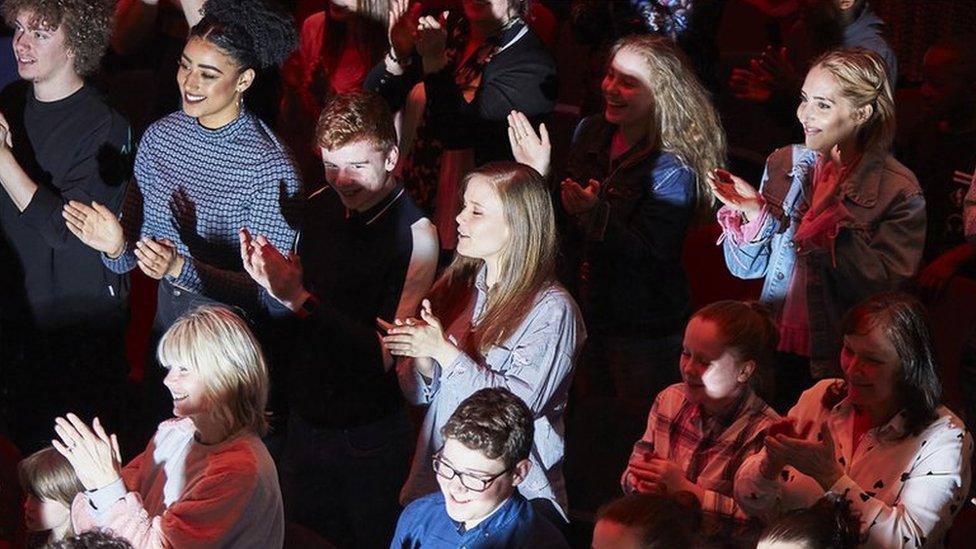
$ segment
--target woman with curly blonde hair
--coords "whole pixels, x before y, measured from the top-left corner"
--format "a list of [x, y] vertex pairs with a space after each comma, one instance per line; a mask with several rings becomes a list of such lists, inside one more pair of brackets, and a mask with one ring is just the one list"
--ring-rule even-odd
[[[658, 391], [679, 380], [673, 365], [679, 358], [683, 327], [690, 313], [689, 291], [681, 260], [684, 237], [694, 220], [709, 211], [715, 199], [705, 180], [709, 169], [725, 162], [726, 146], [724, 133], [715, 108], [681, 52], [665, 37], [631, 36], [620, 40], [613, 48], [602, 87], [606, 105], [603, 113], [586, 118], [577, 127], [560, 191], [561, 204], [569, 220], [564, 251], [575, 271], [576, 285], [590, 337], [585, 353], [583, 373], [595, 381], [609, 375], [621, 408], [639, 424]], [[516, 158], [546, 172], [545, 135], [541, 141], [521, 114], [510, 115], [510, 138]], [[610, 372], [586, 371], [598, 366]]]

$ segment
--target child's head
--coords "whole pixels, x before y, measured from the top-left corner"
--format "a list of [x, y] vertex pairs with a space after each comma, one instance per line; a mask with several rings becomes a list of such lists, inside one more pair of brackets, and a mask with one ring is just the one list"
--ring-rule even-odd
[[533, 416], [527, 405], [516, 395], [504, 388], [480, 389], [462, 402], [441, 430], [445, 443], [434, 459], [434, 467], [441, 490], [445, 497], [447, 513], [453, 520], [464, 523], [470, 529], [488, 516], [511, 496], [515, 489], [525, 478], [530, 468], [529, 455], [533, 443], [534, 429]]
[[773, 362], [778, 338], [778, 331], [768, 312], [758, 303], [727, 300], [709, 304], [695, 313], [686, 327], [680, 364], [682, 378], [688, 389], [689, 397], [711, 411], [722, 411], [729, 405], [737, 401], [751, 385], [757, 383]]
[[692, 547], [695, 543], [695, 533], [701, 522], [701, 510], [696, 498], [687, 492], [679, 492], [673, 495], [661, 494], [635, 494], [622, 497], [606, 505], [599, 510], [592, 543], [593, 549], [648, 549], [678, 547]]
[[174, 414], [178, 417], [188, 417], [196, 421], [216, 421], [225, 435], [231, 435], [244, 429], [260, 436], [267, 432], [267, 419], [265, 411], [269, 386], [268, 373], [261, 347], [243, 319], [227, 308], [209, 306], [199, 308], [180, 317], [167, 331], [160, 340], [157, 355], [159, 362], [170, 371], [163, 381], [173, 396]]
[[789, 512], [767, 526], [761, 535], [757, 549], [847, 549], [856, 547], [859, 543], [860, 519], [852, 514], [849, 502], [843, 498], [824, 497], [808, 508], [797, 509]]
[[31, 531], [61, 530], [70, 535], [70, 507], [74, 497], [84, 489], [69, 462], [53, 448], [49, 446], [23, 459], [18, 466], [18, 472], [21, 485], [27, 496], [24, 507], [26, 527]]

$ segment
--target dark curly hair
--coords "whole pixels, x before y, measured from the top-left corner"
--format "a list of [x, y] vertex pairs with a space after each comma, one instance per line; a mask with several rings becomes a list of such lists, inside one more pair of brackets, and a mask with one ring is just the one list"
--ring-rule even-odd
[[597, 520], [619, 524], [636, 531], [642, 549], [662, 549], [678, 547], [692, 547], [697, 545], [698, 539], [697, 532], [700, 528], [703, 518], [700, 504], [697, 498], [689, 492], [679, 492], [664, 494], [651, 493], [626, 495], [605, 505], [598, 510]]
[[820, 499], [810, 507], [793, 510], [785, 514], [768, 526], [761, 535], [759, 542], [790, 544], [794, 544], [813, 549], [854, 549], [860, 542], [860, 533], [861, 521], [859, 516], [852, 511], [850, 501], [840, 496], [829, 495]]
[[532, 447], [534, 434], [534, 421], [532, 413], [523, 400], [505, 388], [485, 388], [476, 392], [460, 403], [458, 407], [441, 429], [441, 433], [444, 438], [457, 440], [469, 449], [481, 451], [490, 459], [501, 458], [507, 468], [512, 468], [520, 461], [528, 458]]
[[236, 60], [241, 71], [249, 69], [265, 69], [281, 64], [297, 46], [297, 34], [292, 17], [276, 6], [261, 0], [207, 0], [202, 9], [203, 19], [191, 29], [190, 36], [205, 39]]
[[32, 15], [29, 26], [50, 30], [63, 29], [67, 48], [74, 56], [74, 69], [80, 76], [86, 76], [96, 71], [108, 46], [112, 30], [115, 7], [115, 0], [5, 0], [2, 7], [4, 20], [12, 27], [18, 15], [27, 10]]

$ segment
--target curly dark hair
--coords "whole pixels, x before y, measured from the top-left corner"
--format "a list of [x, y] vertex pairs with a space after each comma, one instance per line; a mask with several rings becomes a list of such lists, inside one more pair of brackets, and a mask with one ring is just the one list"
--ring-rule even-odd
[[481, 451], [490, 459], [501, 458], [507, 468], [512, 468], [520, 461], [528, 458], [532, 447], [534, 434], [534, 421], [532, 413], [523, 400], [505, 388], [485, 388], [476, 392], [460, 403], [458, 407], [441, 429], [441, 433], [445, 440], [450, 438], [460, 442], [469, 449]]
[[115, 0], [5, 0], [2, 7], [4, 20], [12, 27], [18, 15], [27, 10], [32, 15], [29, 26], [50, 30], [63, 29], [67, 48], [74, 56], [74, 69], [80, 76], [86, 76], [96, 71], [109, 43], [113, 26], [115, 7]]
[[202, 9], [203, 19], [191, 29], [190, 37], [199, 37], [213, 44], [236, 60], [241, 71], [249, 69], [265, 69], [281, 64], [297, 46], [297, 33], [293, 19], [276, 5], [272, 5], [262, 0], [207, 0]]
[[760, 538], [760, 542], [788, 544], [793, 544], [814, 549], [854, 549], [860, 542], [860, 533], [861, 521], [859, 515], [852, 511], [850, 501], [840, 496], [829, 495], [820, 499], [810, 507], [790, 511], [766, 527]]

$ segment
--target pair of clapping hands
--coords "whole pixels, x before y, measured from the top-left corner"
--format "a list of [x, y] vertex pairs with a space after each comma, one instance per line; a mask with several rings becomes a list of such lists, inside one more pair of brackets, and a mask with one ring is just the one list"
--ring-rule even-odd
[[836, 458], [833, 436], [826, 422], [821, 423], [815, 440], [807, 440], [816, 425], [811, 421], [805, 422], [798, 430], [795, 418], [786, 417], [767, 429], [764, 445], [766, 453], [760, 465], [761, 474], [772, 481], [788, 465], [817, 481], [824, 490], [829, 490], [844, 473]]
[[[519, 111], [511, 111], [507, 118], [508, 122], [508, 135], [511, 148], [515, 160], [533, 168], [544, 177], [549, 174], [552, 148], [548, 132], [544, 123], [540, 125], [538, 134], [534, 129], [526, 116]], [[585, 188], [571, 178], [565, 178], [560, 185], [560, 198], [565, 210], [572, 215], [579, 215], [587, 213], [595, 207], [599, 200], [600, 182], [595, 179], [590, 179]]]
[[425, 73], [437, 72], [447, 65], [446, 47], [447, 41], [446, 20], [450, 12], [444, 11], [438, 16], [421, 16], [422, 4], [417, 2], [410, 6], [410, 0], [393, 0], [390, 4], [388, 30], [388, 38], [391, 50], [397, 60], [407, 60], [415, 50], [421, 58]]

